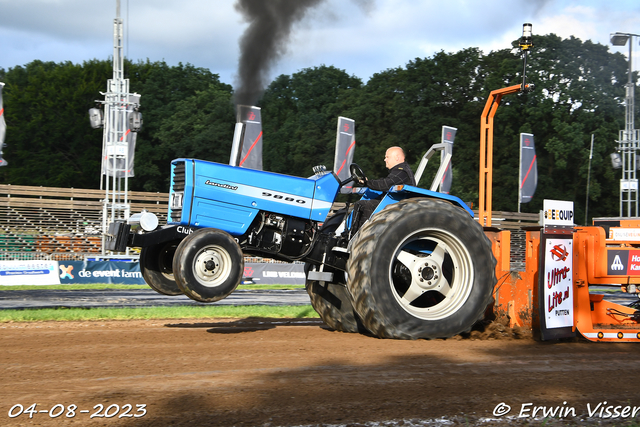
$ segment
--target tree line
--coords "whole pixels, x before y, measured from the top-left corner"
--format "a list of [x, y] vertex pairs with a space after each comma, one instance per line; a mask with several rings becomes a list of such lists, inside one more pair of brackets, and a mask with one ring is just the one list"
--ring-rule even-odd
[[[453, 153], [453, 184], [450, 192], [477, 207], [478, 191], [480, 117], [490, 91], [522, 82], [522, 61], [515, 41], [512, 48], [485, 53], [474, 47], [451, 53], [439, 52], [430, 57], [413, 59], [403, 66], [375, 73], [368, 82], [332, 66], [320, 65], [276, 77], [266, 89], [258, 104], [262, 109], [264, 170], [309, 177], [315, 164], [333, 165], [337, 118], [343, 115], [356, 120], [356, 161], [371, 178], [385, 174], [383, 156], [388, 146], [401, 145], [414, 169], [430, 145], [440, 142], [442, 125], [458, 128]], [[573, 200], [575, 204], [577, 223], [584, 219], [590, 142], [592, 133], [596, 139], [591, 167], [589, 216], [618, 216], [620, 171], [613, 169], [608, 155], [615, 151], [619, 130], [624, 129], [624, 102], [628, 63], [623, 54], [610, 52], [606, 46], [574, 38], [563, 39], [554, 35], [538, 36], [527, 66], [528, 81], [537, 87], [532, 93], [505, 96], [495, 118], [494, 147], [493, 209], [517, 211], [519, 134], [523, 132], [535, 134], [539, 179], [534, 199], [521, 207], [524, 212], [540, 211], [543, 199]], [[85, 188], [99, 188], [102, 131], [90, 128], [87, 111], [100, 99], [113, 70], [111, 60], [91, 60], [80, 64], [36, 61], [6, 70], [0, 68], [0, 81], [7, 83], [3, 91], [7, 133], [4, 154], [10, 165], [0, 169], [0, 183]], [[130, 91], [140, 93], [144, 125], [138, 136], [135, 160], [135, 177], [129, 180], [130, 190], [168, 192], [170, 160], [187, 156], [228, 164], [235, 120], [232, 86], [221, 82], [217, 73], [188, 64], [171, 65], [147, 61], [125, 62], [125, 77], [130, 79]]]

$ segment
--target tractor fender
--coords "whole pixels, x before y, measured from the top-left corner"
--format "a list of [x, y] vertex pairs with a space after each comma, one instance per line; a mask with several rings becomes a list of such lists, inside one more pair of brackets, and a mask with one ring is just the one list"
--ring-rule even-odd
[[461, 208], [471, 216], [471, 218], [474, 218], [474, 214], [467, 204], [459, 198], [455, 196], [408, 185], [399, 185], [391, 188], [383, 198], [373, 213], [372, 216], [376, 214], [389, 205], [405, 199], [419, 197], [423, 197], [444, 200], [452, 204]]

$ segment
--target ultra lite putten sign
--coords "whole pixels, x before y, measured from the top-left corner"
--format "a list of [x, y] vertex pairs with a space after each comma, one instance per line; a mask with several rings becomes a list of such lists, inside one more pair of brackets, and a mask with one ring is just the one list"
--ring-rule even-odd
[[572, 239], [560, 238], [558, 239], [546, 239], [545, 262], [545, 284], [544, 288], [545, 306], [546, 328], [552, 328], [566, 327], [573, 325], [573, 311], [572, 262], [573, 258]]
[[572, 331], [573, 321], [573, 239], [574, 215], [573, 202], [552, 200], [544, 200], [542, 216], [543, 229], [540, 245], [540, 256], [541, 264], [539, 272], [544, 275], [540, 279], [540, 295], [543, 299], [540, 304], [541, 312], [541, 331], [543, 339], [567, 337], [576, 334]]

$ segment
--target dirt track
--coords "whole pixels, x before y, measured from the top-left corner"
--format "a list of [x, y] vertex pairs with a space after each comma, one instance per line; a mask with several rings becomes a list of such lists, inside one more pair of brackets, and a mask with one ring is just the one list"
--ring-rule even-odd
[[[556, 416], [550, 424], [578, 423], [588, 415], [587, 403], [639, 407], [637, 359], [640, 347], [632, 344], [598, 344], [577, 340], [559, 343], [540, 343], [530, 338], [512, 339], [512, 331], [492, 330], [500, 339], [455, 339], [426, 341], [395, 341], [329, 331], [317, 320], [245, 320], [231, 321], [142, 321], [10, 323], [0, 325], [0, 425], [83, 425], [190, 426], [201, 425], [284, 426], [329, 424], [372, 425], [374, 421], [397, 420], [386, 425], [427, 425], [425, 420], [443, 417], [463, 425], [508, 425], [504, 417], [482, 424], [481, 417], [497, 418], [491, 414], [502, 401], [512, 408], [510, 415], [518, 417], [524, 403], [529, 416], [534, 406], [575, 408], [576, 418]], [[11, 419], [8, 412], [18, 403], [26, 408], [35, 402], [39, 411], [64, 407], [65, 412], [53, 420], [48, 413], [23, 414]], [[146, 414], [139, 418], [118, 418], [126, 404], [133, 405], [130, 415], [137, 415], [135, 404], [146, 404]], [[113, 418], [89, 418], [99, 403], [110, 409]], [[74, 418], [64, 418], [69, 405], [77, 405]], [[618, 416], [615, 420], [617, 426], [629, 423], [634, 418]], [[533, 418], [510, 419], [524, 425]], [[593, 423], [603, 420], [596, 416]]]

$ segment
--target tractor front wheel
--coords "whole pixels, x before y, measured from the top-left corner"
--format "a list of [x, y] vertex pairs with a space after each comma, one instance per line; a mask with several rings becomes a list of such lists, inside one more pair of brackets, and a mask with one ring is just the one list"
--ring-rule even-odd
[[173, 269], [176, 282], [184, 294], [193, 299], [200, 302], [215, 302], [226, 297], [236, 289], [242, 278], [244, 270], [244, 259], [242, 251], [232, 236], [221, 230], [207, 228], [196, 231], [183, 239], [176, 251], [173, 263]]

